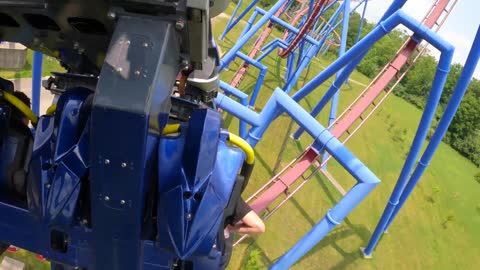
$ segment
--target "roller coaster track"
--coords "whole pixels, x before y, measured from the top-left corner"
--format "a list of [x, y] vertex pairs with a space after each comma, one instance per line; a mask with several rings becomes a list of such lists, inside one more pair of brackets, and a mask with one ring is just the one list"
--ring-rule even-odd
[[[333, 135], [345, 143], [361, 128], [392, 92], [419, 58], [426, 50], [426, 46], [421, 46], [414, 38], [409, 38], [404, 44], [393, 59], [386, 65], [378, 75], [352, 103], [333, 123], [330, 127]], [[323, 154], [318, 152], [313, 147], [309, 147], [250, 197], [247, 201], [255, 212], [262, 214], [265, 221], [276, 212], [320, 170], [326, 177], [343, 196], [346, 192], [342, 186], [327, 172], [321, 169], [328, 161], [319, 162], [318, 158]], [[426, 26], [437, 32], [442, 26], [459, 0], [436, 0], [422, 22]], [[242, 236], [235, 244], [241, 242], [246, 236]], [[286, 194], [284, 198], [279, 201], [281, 194]]]

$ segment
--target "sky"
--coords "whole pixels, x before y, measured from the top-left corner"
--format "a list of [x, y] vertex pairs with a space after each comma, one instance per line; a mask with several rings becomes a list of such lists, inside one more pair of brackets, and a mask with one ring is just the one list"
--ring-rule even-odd
[[[464, 64], [473, 42], [475, 35], [480, 24], [480, 0], [458, 0], [456, 5], [445, 23], [438, 33], [455, 47], [454, 62]], [[415, 19], [422, 20], [434, 2], [436, 0], [408, 0], [402, 9]], [[369, 0], [366, 18], [370, 21], [377, 22], [393, 1], [394, 0]], [[476, 67], [475, 77], [480, 79], [480, 64]], [[436, 57], [439, 53], [432, 47], [428, 47]]]

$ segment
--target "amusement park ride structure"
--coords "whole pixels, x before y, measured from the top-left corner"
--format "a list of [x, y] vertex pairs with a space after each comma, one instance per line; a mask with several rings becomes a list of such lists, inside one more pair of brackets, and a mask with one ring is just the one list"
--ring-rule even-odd
[[[314, 139], [312, 145], [248, 199], [253, 210], [268, 219], [318, 172], [322, 172], [343, 197], [310, 232], [273, 264], [269, 269], [289, 269], [336, 226], [380, 183], [380, 179], [344, 145], [375, 112], [426, 49], [423, 40], [440, 51], [439, 63], [430, 94], [409, 154], [384, 213], [364, 252], [365, 257], [370, 256], [381, 235], [391, 223], [421, 177], [453, 118], [480, 58], [480, 28], [454, 93], [419, 162], [416, 164], [440, 99], [455, 49], [437, 33], [458, 0], [436, 0], [422, 22], [417, 21], [400, 10], [408, 0], [394, 0], [376, 27], [360, 39], [361, 25], [354, 45], [347, 51], [347, 36], [350, 14], [363, 5], [362, 26], [368, 1], [332, 0], [306, 1], [279, 0], [268, 11], [256, 6], [258, 0], [253, 1], [237, 16], [243, 3], [239, 1], [222, 35], [221, 40], [248, 14], [252, 13], [242, 33], [231, 49], [220, 59], [209, 20], [223, 11], [230, 2], [225, 0], [152, 1], [148, 0], [84, 1], [33, 0], [21, 1], [0, 0], [0, 39], [24, 44], [34, 50], [32, 110], [17, 98], [11, 81], [0, 79], [0, 252], [12, 245], [32, 251], [48, 259], [55, 270], [87, 269], [142, 270], [171, 269], [186, 270], [221, 269], [228, 263], [228, 246], [223, 231], [252, 173], [255, 159], [254, 148], [275, 118], [285, 113], [301, 127], [292, 135], [296, 140], [305, 131]], [[336, 117], [340, 88], [375, 43], [401, 24], [414, 33], [374, 80], [340, 116]], [[260, 112], [255, 111], [256, 98], [261, 90], [267, 67], [262, 60], [276, 49], [288, 61], [284, 85], [277, 88]], [[54, 103], [43, 116], [39, 111], [42, 52], [60, 60], [68, 73], [56, 73], [44, 84], [55, 96]], [[295, 85], [314, 57], [328, 50], [330, 46], [338, 46], [339, 57], [299, 90]], [[326, 170], [326, 164], [331, 158], [335, 159], [358, 181], [348, 192]], [[310, 114], [298, 103], [335, 74], [335, 80]], [[261, 70], [251, 98], [242, 90], [242, 81], [251, 65]], [[240, 119], [239, 137], [223, 128], [221, 110]], [[237, 57], [243, 61], [230, 83], [221, 81], [219, 75]], [[324, 127], [315, 118], [332, 99], [329, 123]], [[14, 114], [19, 111], [31, 120], [31, 131], [17, 122]], [[248, 55], [239, 51], [258, 33], [258, 37]], [[271, 38], [274, 24], [285, 29], [282, 38]], [[324, 17], [326, 11], [331, 9], [333, 16]], [[341, 25], [341, 35], [335, 31]]]

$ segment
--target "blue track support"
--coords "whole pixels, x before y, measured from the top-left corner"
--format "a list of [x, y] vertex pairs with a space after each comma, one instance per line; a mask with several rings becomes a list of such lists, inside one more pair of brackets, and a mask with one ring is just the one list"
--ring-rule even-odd
[[276, 42], [272, 45], [257, 58], [257, 61], [261, 61], [267, 56], [274, 50], [279, 47], [280, 47], [286, 50], [287, 46], [283, 41], [278, 41], [280, 42]]
[[42, 71], [43, 58], [43, 54], [35, 51], [33, 54], [33, 58], [32, 79], [32, 111], [38, 116], [40, 113], [40, 93], [41, 89]]
[[318, 225], [316, 225], [305, 241], [300, 242], [288, 253], [273, 265], [272, 269], [286, 269], [292, 265], [346, 217], [375, 187], [380, 181], [377, 177], [336, 138], [324, 127], [281, 89], [277, 88], [269, 100], [260, 114], [247, 110], [240, 104], [221, 94], [216, 98], [216, 104], [228, 112], [238, 117], [247, 121], [254, 126], [261, 126], [265, 129], [271, 124], [271, 120], [278, 113], [286, 112], [314, 138], [317, 144], [322, 145], [322, 149], [329, 152], [358, 182], [337, 205], [327, 212], [327, 214]]
[[355, 39], [355, 44], [359, 41], [361, 36], [361, 32], [363, 28], [363, 25], [365, 21], [365, 16], [368, 5], [368, 0], [365, 0], [365, 4], [364, 8], [362, 12], [362, 16], [360, 22], [359, 28], [357, 34], [356, 41]]
[[[296, 83], [301, 76], [304, 70], [310, 63], [313, 58], [314, 58], [318, 51], [324, 43], [328, 36], [334, 29], [327, 29], [328, 33], [320, 36], [319, 44], [310, 46], [307, 52], [303, 57], [292, 76], [290, 77], [288, 82], [283, 88], [286, 93], [290, 93], [293, 89]], [[326, 23], [327, 26], [333, 18], [338, 17], [338, 14], [340, 14], [342, 10], [340, 6], [330, 20]]]
[[219, 70], [224, 70], [235, 57], [236, 52], [241, 50], [248, 41], [263, 25], [269, 21], [272, 16], [288, 1], [286, 0], [279, 0], [260, 20], [251, 27], [251, 29], [246, 32], [224, 56], [220, 61]]
[[[437, 105], [441, 95], [446, 77], [450, 68], [451, 60], [451, 56], [447, 57], [443, 57], [445, 53], [442, 53], [436, 75], [432, 86], [432, 90], [426, 105], [425, 110], [411, 148], [406, 161], [389, 200], [380, 220], [367, 246], [363, 252], [366, 257], [370, 256], [374, 248], [380, 239], [381, 234], [384, 232], [388, 222], [399, 202], [408, 180], [408, 178], [414, 166], [420, 152], [423, 143], [426, 137], [432, 119], [435, 113]], [[453, 48], [450, 48], [449, 51], [453, 54]]]
[[[220, 37], [220, 41], [221, 39], [223, 41], [226, 35], [231, 29], [234, 25], [232, 25], [232, 23], [235, 17], [238, 12], [238, 11], [242, 4], [243, 0], [239, 0], [237, 3], [235, 8], [229, 19], [225, 28]], [[252, 1], [251, 5], [254, 1]]]
[[[293, 26], [276, 16], [271, 16], [271, 18], [270, 19], [275, 23], [283, 27], [289, 31], [295, 34], [297, 34], [301, 31], [299, 29]], [[306, 35], [304, 40], [312, 44], [317, 45], [320, 43], [312, 37], [308, 35]], [[266, 16], [267, 16], [268, 12], [258, 7], [257, 6], [255, 10], [259, 12], [259, 14]]]
[[239, 37], [240, 39], [250, 30], [256, 19], [259, 13], [257, 12], [259, 11], [254, 10], [254, 11], [249, 19], [246, 24], [246, 25], [242, 31], [242, 32]]
[[296, 55], [295, 51], [288, 55], [287, 64], [287, 70], [284, 76], [285, 81], [288, 81], [291, 75], [291, 73], [294, 67], [293, 67], [296, 56]]
[[[249, 106], [248, 105], [248, 95], [237, 89], [222, 81], [220, 81], [220, 83], [219, 87], [226, 93], [235, 97], [239, 99], [241, 104], [245, 107]], [[246, 138], [247, 132], [247, 125], [245, 121], [241, 120], [240, 119], [239, 126], [239, 133], [240, 137], [245, 138]]]
[[[335, 92], [339, 90], [339, 86], [346, 82], [349, 77], [356, 67], [368, 53], [370, 48], [367, 48], [366, 43], [362, 40], [349, 50], [346, 54], [353, 54], [353, 49], [358, 50], [363, 50], [363, 52], [351, 61], [340, 74], [319, 102], [314, 108], [311, 113], [311, 115], [316, 117], [329, 101]], [[316, 77], [296, 93], [293, 98], [298, 101], [302, 99], [317, 87], [325, 82], [331, 75], [330, 69], [334, 69], [333, 64], [339, 63], [339, 58], [334, 63]], [[371, 32], [377, 31], [376, 35], [379, 35], [378, 31], [385, 28], [385, 21], [395, 12], [405, 4], [406, 0], [398, 0], [393, 2], [380, 21], [376, 28]], [[298, 139], [304, 131], [300, 127], [293, 135], [293, 139]], [[371, 33], [364, 38], [374, 38]], [[430, 34], [431, 33], [430, 29], [426, 28]], [[401, 16], [409, 16], [405, 14]]]
[[[389, 226], [395, 218], [419, 181], [425, 170], [446, 133], [451, 122], [452, 121], [472, 78], [480, 58], [480, 27], [479, 27], [473, 44], [462, 73], [458, 81], [455, 89], [443, 115], [427, 147], [418, 164], [400, 197], [399, 201], [390, 217], [389, 218], [384, 231], [388, 229]], [[373, 245], [372, 250], [376, 247]]]
[[240, 52], [237, 52], [237, 56], [239, 57], [246, 62], [253, 65], [254, 66], [260, 70], [260, 72], [255, 84], [255, 86], [248, 106], [255, 107], [256, 100], [257, 98], [267, 72], [267, 67], [265, 66], [257, 60], [251, 58], [244, 54]]
[[[344, 5], [343, 18], [342, 29], [341, 42], [339, 50], [339, 57], [345, 54], [347, 44], [349, 24], [350, 8], [350, 0], [345, 0], [343, 4]], [[331, 107], [329, 119], [328, 126], [331, 126], [334, 122], [336, 118], [336, 114], [338, 109], [338, 104], [340, 96], [340, 91], [337, 91], [333, 97], [331, 103]], [[324, 153], [323, 157], [322, 162], [328, 158], [328, 153]], [[326, 169], [327, 165], [325, 164], [321, 169]]]
[[223, 40], [230, 30], [241, 20], [242, 20], [245, 15], [256, 5], [259, 0], [254, 0], [250, 2], [250, 3], [242, 13], [234, 20], [233, 20], [236, 14], [241, 6], [243, 0], [239, 0], [239, 1], [232, 14], [229, 20], [225, 29], [221, 35], [220, 39]]

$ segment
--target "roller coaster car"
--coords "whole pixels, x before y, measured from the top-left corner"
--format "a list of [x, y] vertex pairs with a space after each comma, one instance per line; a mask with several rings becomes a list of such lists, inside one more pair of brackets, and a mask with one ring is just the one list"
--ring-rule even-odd
[[[0, 0], [0, 40], [18, 42], [59, 59], [69, 73], [56, 73], [44, 84], [57, 98], [48, 113], [36, 119], [33, 143], [25, 130], [12, 129], [10, 115], [15, 104], [0, 96], [0, 229], [0, 248], [10, 244], [41, 254], [50, 260], [54, 270], [87, 269], [139, 270], [144, 269], [219, 269], [227, 263], [223, 255], [228, 248], [223, 239], [224, 222], [232, 212], [250, 174], [253, 164], [252, 153], [238, 138], [222, 129], [222, 116], [214, 110], [213, 100], [218, 88], [218, 54], [211, 34], [209, 18], [223, 10], [230, 1], [188, 0], [34, 1], [30, 0], [12, 1]], [[10, 82], [1, 79], [2, 94], [14, 91]]]

